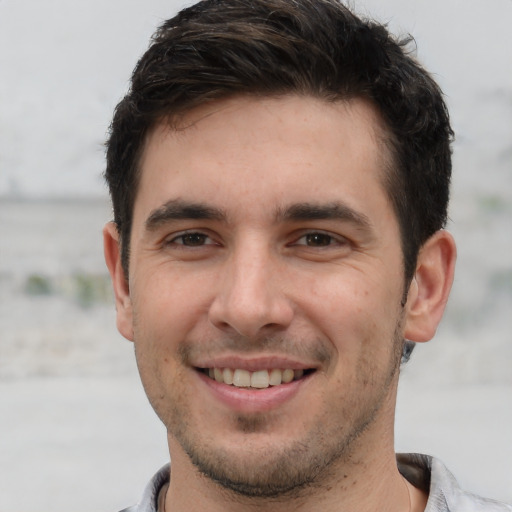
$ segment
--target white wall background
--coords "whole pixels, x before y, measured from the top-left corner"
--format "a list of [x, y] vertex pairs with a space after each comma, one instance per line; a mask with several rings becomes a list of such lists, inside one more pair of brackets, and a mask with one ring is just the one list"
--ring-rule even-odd
[[[105, 193], [100, 175], [103, 166], [102, 145], [112, 110], [124, 91], [136, 58], [141, 55], [155, 26], [184, 4], [176, 1], [92, 0], [86, 2], [55, 0], [0, 0], [0, 166], [0, 195], [13, 194], [34, 196], [49, 195], [96, 195]], [[512, 151], [512, 68], [510, 64], [512, 51], [512, 1], [451, 0], [447, 1], [367, 0], [354, 3], [358, 10], [388, 22], [395, 33], [412, 33], [417, 41], [419, 58], [436, 75], [448, 98], [457, 135], [457, 158], [478, 153], [481, 159], [503, 156], [503, 152]], [[467, 182], [467, 170], [459, 167], [456, 178]], [[480, 179], [485, 170], [480, 168], [471, 179], [483, 184], [487, 181]], [[471, 157], [464, 165], [479, 166]]]

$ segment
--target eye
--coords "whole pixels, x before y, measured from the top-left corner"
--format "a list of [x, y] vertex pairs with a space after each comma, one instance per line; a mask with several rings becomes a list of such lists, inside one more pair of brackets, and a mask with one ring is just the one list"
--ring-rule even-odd
[[311, 247], [320, 247], [339, 246], [344, 244], [347, 242], [341, 237], [335, 237], [326, 233], [322, 232], [311, 232], [305, 234], [298, 239], [297, 240], [294, 245], [301, 245]]
[[168, 244], [183, 245], [181, 246], [196, 247], [214, 244], [213, 240], [207, 235], [203, 233], [199, 232], [186, 232], [188, 233], [183, 233], [169, 240]]
[[322, 247], [329, 246], [333, 242], [333, 238], [329, 235], [322, 233], [312, 233], [304, 236], [305, 245], [316, 247]]

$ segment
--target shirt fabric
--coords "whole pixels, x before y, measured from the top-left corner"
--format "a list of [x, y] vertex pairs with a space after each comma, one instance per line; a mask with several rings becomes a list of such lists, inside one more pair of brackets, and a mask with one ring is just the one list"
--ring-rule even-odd
[[[425, 512], [512, 512], [512, 506], [480, 497], [462, 490], [453, 476], [440, 460], [427, 455], [417, 454], [397, 454], [398, 467], [401, 474], [413, 485], [428, 492], [429, 496]], [[161, 492], [163, 488], [167, 488], [170, 476], [170, 466], [168, 463], [158, 471], [147, 485], [140, 503], [136, 505], [123, 510], [120, 512], [159, 512], [158, 504], [164, 496]]]

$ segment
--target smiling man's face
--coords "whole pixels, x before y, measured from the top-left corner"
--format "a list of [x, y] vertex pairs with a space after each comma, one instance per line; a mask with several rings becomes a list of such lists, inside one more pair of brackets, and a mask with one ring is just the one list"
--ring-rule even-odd
[[398, 224], [383, 185], [386, 158], [381, 121], [371, 106], [362, 100], [330, 103], [307, 97], [288, 96], [276, 99], [238, 98], [217, 102], [187, 114], [176, 131], [163, 124], [150, 133], [141, 162], [142, 174], [134, 209], [130, 253], [129, 286], [117, 279], [118, 327], [127, 338], [134, 340], [140, 375], [151, 403], [168, 430], [173, 466], [195, 468], [223, 485], [245, 495], [276, 496], [306, 486], [341, 464], [356, 464], [379, 446], [392, 429], [397, 379], [407, 310], [400, 304], [404, 293], [403, 264]]

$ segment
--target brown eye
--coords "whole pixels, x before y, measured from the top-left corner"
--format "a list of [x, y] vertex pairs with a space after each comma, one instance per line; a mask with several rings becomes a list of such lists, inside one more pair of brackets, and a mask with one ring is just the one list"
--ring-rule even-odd
[[204, 245], [208, 237], [206, 235], [199, 233], [191, 233], [184, 235], [181, 237], [183, 245], [192, 246], [197, 246]]
[[322, 233], [312, 233], [305, 236], [305, 245], [316, 247], [322, 247], [329, 246], [332, 242], [332, 237], [326, 234]]
[[186, 233], [178, 236], [171, 240], [170, 244], [184, 245], [182, 246], [195, 247], [202, 246], [207, 244], [210, 238], [205, 234], [198, 232], [189, 232], [191, 233]]

